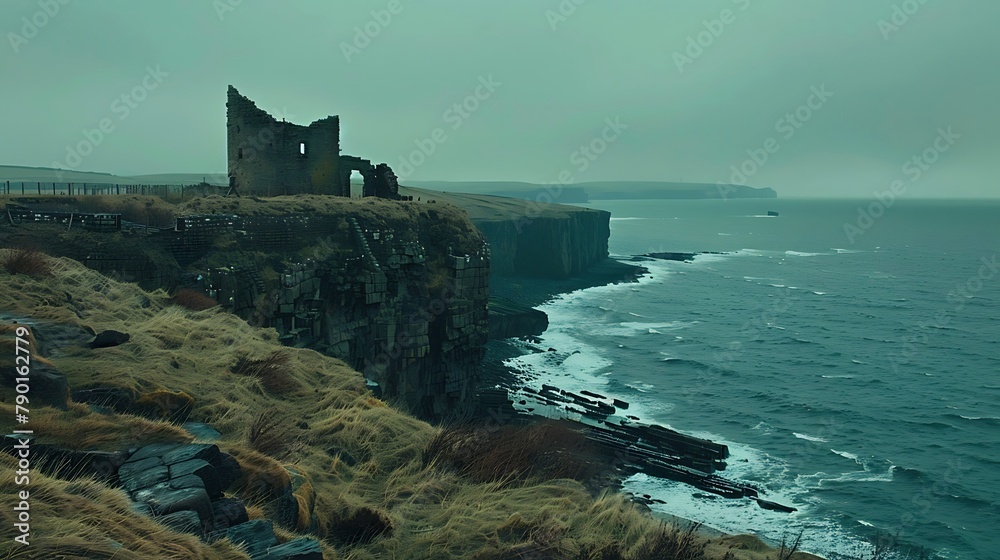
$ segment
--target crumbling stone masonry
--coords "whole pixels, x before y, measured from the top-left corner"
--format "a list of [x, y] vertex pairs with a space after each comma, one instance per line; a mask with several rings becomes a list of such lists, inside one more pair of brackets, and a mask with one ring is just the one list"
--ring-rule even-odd
[[273, 196], [291, 194], [318, 194], [350, 197], [350, 177], [352, 171], [360, 171], [364, 180], [363, 195], [392, 199], [399, 199], [396, 177], [385, 163], [374, 167], [369, 160], [341, 154], [339, 116], [331, 116], [303, 126], [275, 119], [230, 85], [227, 102], [228, 172], [231, 183], [242, 195]]

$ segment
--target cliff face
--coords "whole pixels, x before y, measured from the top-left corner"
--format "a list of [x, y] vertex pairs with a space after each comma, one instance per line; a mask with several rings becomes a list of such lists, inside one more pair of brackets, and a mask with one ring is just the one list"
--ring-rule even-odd
[[491, 250], [491, 273], [496, 276], [527, 276], [543, 278], [565, 278], [579, 273], [607, 258], [610, 233], [610, 212], [564, 205], [493, 196], [437, 192], [401, 187], [400, 192], [417, 198], [441, 201], [460, 207], [468, 213], [472, 221], [487, 239]]
[[538, 277], [563, 278], [580, 273], [608, 256], [608, 245], [610, 212], [585, 209], [549, 217], [544, 215], [528, 220], [513, 218], [509, 220], [474, 220], [476, 227], [482, 231], [490, 245], [493, 259], [493, 273], [501, 276], [520, 275]]
[[[105, 274], [135, 281], [148, 288], [190, 289], [203, 293], [251, 324], [274, 327], [285, 345], [311, 348], [340, 359], [379, 385], [387, 398], [402, 402], [412, 413], [431, 420], [473, 412], [476, 383], [488, 333], [487, 298], [490, 260], [484, 239], [462, 211], [449, 205], [302, 195], [269, 199], [206, 197], [181, 205], [175, 229], [110, 232], [66, 231], [62, 225], [27, 224], [0, 232], [0, 246], [15, 235], [52, 240], [40, 248], [49, 254], [72, 257]], [[58, 228], [59, 237], [27, 231], [36, 228]], [[103, 247], [95, 259], [94, 247]]]

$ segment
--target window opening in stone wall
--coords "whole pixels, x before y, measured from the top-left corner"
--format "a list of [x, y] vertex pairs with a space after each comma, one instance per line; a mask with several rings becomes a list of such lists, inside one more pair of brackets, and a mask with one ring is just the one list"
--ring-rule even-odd
[[299, 151], [300, 155], [305, 156], [306, 154], [306, 143], [304, 142], [300, 142], [299, 147]]
[[364, 179], [361, 173], [357, 170], [353, 170], [350, 179], [350, 188], [349, 192], [351, 198], [362, 198], [363, 194], [363, 187]]

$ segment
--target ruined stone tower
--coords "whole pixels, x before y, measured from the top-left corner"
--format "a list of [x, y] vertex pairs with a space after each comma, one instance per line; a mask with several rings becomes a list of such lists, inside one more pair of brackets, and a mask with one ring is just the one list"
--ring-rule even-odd
[[399, 199], [396, 177], [386, 163], [373, 166], [370, 160], [340, 154], [340, 124], [338, 116], [331, 116], [303, 126], [276, 119], [256, 106], [254, 102], [239, 93], [235, 87], [229, 85], [227, 102], [228, 176], [241, 194], [260, 196], [311, 194], [342, 196], [351, 196], [350, 178], [352, 171], [359, 171], [364, 179], [362, 195], [393, 199]]

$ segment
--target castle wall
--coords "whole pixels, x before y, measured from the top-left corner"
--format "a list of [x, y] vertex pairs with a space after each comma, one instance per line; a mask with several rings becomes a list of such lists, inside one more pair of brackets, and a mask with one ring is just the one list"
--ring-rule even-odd
[[276, 120], [230, 85], [227, 104], [228, 125], [227, 125], [229, 176], [234, 178], [241, 194], [263, 196], [290, 194], [316, 194], [350, 196], [343, 189], [340, 172], [340, 132], [339, 117], [332, 116], [304, 126]]

